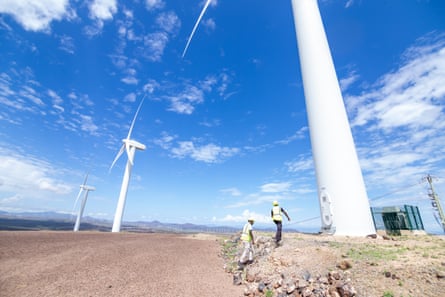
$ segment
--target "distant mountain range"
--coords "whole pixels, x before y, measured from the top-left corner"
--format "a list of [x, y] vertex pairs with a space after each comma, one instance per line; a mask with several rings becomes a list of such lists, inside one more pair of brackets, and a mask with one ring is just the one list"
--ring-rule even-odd
[[[0, 230], [63, 230], [68, 231], [73, 229], [76, 217], [70, 214], [53, 212], [31, 212], [13, 213], [0, 211]], [[146, 232], [150, 233], [157, 232], [184, 233], [234, 233], [239, 232], [239, 228], [223, 226], [214, 226], [198, 225], [187, 223], [183, 224], [163, 223], [156, 221], [147, 222], [143, 221], [137, 222], [123, 222], [121, 230], [132, 232]], [[80, 225], [80, 230], [84, 230], [111, 231], [112, 221], [100, 219], [84, 216]]]

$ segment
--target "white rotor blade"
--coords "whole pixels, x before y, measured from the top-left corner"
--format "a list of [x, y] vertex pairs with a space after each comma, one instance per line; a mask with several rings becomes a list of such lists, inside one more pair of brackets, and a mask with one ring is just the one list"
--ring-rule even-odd
[[130, 152], [130, 146], [127, 141], [125, 144], [125, 147], [128, 159], [130, 161], [131, 165], [135, 165], [133, 163], [132, 157], [131, 159], [130, 155], [131, 157]]
[[111, 165], [109, 171], [111, 171], [111, 170], [117, 161], [123, 153], [126, 145], [125, 142], [121, 147], [119, 151]]
[[209, 5], [212, 0], [207, 0], [197, 20], [189, 37], [182, 55], [182, 57], [183, 59], [185, 55], [190, 43], [197, 28], [201, 20], [207, 9]]
[[84, 180], [83, 186], [85, 186], [88, 178], [89, 172], [88, 172]]
[[134, 127], [135, 121], [140, 110], [145, 98], [145, 94], [144, 97], [142, 99], [140, 104], [139, 105], [135, 115], [131, 124], [131, 126], [129, 130], [129, 132], [127, 136], [127, 139], [130, 139], [133, 127]]

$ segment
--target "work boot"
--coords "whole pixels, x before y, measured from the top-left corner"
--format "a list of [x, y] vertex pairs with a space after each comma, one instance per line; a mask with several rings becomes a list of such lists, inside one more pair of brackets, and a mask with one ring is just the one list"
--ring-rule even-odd
[[237, 264], [238, 264], [238, 270], [243, 270], [246, 263], [241, 263], [239, 260]]

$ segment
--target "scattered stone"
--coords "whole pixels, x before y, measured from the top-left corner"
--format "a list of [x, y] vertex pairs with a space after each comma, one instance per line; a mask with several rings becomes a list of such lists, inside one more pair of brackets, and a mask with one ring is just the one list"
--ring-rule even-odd
[[307, 281], [311, 278], [311, 276], [310, 272], [306, 271], [305, 271], [303, 275], [303, 279]]
[[[233, 281], [234, 285], [244, 285], [244, 296], [254, 297], [261, 296], [288, 297], [355, 297], [357, 293], [351, 284], [350, 273], [346, 270], [352, 267], [350, 260], [344, 259], [336, 265], [338, 270], [331, 271], [324, 275], [317, 271], [312, 274], [311, 271], [298, 269], [299, 263], [298, 258], [290, 258], [274, 250], [269, 248], [274, 244], [273, 239], [265, 237], [257, 237], [255, 248], [255, 262], [251, 265], [245, 267], [244, 272], [238, 271], [233, 272]], [[261, 265], [261, 263], [269, 263], [267, 272]], [[238, 254], [241, 253], [242, 246], [240, 244]], [[317, 251], [323, 251], [322, 245]], [[294, 267], [298, 270], [289, 269]]]
[[236, 285], [241, 285], [242, 283], [242, 273], [240, 272], [236, 272], [238, 273], [233, 274], [233, 284]]
[[440, 279], [441, 279], [445, 278], [445, 271], [438, 271], [440, 270], [436, 271], [436, 277]]
[[260, 282], [258, 285], [258, 290], [259, 292], [263, 292], [267, 287], [266, 286], [263, 282]]
[[352, 266], [352, 264], [347, 260], [342, 260], [341, 262], [337, 264], [337, 268], [340, 268], [342, 270], [346, 270], [351, 268]]

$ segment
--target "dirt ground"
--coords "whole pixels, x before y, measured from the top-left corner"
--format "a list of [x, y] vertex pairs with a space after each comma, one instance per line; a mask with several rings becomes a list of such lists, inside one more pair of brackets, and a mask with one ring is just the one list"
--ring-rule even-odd
[[[326, 275], [331, 271], [343, 271], [360, 297], [440, 297], [445, 296], [445, 236], [420, 235], [402, 236], [396, 236], [385, 239], [381, 237], [377, 238], [354, 237], [291, 233], [284, 233], [283, 238], [283, 244], [277, 248], [272, 248], [270, 252], [258, 258], [249, 268], [253, 273], [266, 279], [279, 275], [286, 275], [301, 278], [302, 275], [307, 274], [314, 278]], [[274, 234], [262, 233], [256, 233], [258, 241], [265, 241], [271, 238]], [[261, 252], [261, 245], [256, 245], [257, 252]]]
[[186, 296], [242, 296], [243, 288], [232, 284], [232, 276], [224, 271], [224, 261], [219, 255], [221, 250], [219, 242], [212, 236], [184, 236], [172, 234], [105, 233], [99, 232], [52, 232], [42, 231], [32, 232], [22, 231], [18, 232], [6, 231], [0, 233], [0, 297], [53, 296], [153, 296], [161, 297]]
[[[171, 234], [83, 232], [39, 231], [0, 231], [0, 297], [53, 296], [150, 296], [164, 297], [199, 296], [244, 296], [245, 285], [233, 286], [233, 275], [227, 272], [227, 260], [222, 257], [224, 237], [205, 234], [187, 235]], [[345, 270], [359, 297], [434, 297], [445, 296], [445, 236], [408, 236], [385, 239], [357, 238], [291, 233], [284, 233], [282, 246], [273, 248], [262, 256], [257, 255], [254, 263], [248, 268], [262, 277], [271, 278], [282, 275], [294, 275], [298, 277], [307, 273], [314, 277], [339, 269], [338, 265], [346, 260], [350, 267]], [[256, 233], [258, 241], [268, 242], [273, 234]], [[257, 245], [256, 252], [265, 251], [264, 245]], [[237, 261], [237, 255], [232, 260]]]

